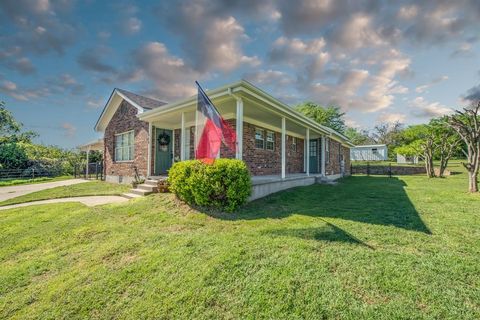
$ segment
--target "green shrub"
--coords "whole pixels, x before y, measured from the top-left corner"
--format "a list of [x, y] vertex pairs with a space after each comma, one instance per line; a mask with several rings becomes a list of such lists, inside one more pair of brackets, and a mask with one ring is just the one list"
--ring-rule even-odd
[[249, 172], [244, 162], [240, 160], [230, 159], [217, 159], [211, 166], [197, 160], [190, 160], [175, 163], [169, 171], [169, 176], [170, 190], [180, 199], [190, 204], [199, 206], [233, 211], [241, 205], [245, 203], [251, 191], [251, 184]]

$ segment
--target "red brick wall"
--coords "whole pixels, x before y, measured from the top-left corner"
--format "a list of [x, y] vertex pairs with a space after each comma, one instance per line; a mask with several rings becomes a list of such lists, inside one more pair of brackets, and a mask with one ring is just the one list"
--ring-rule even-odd
[[[243, 125], [243, 158], [252, 175], [266, 175], [281, 174], [281, 132], [275, 132], [275, 151], [255, 148], [255, 128], [261, 128], [267, 131], [267, 129], [244, 122]], [[297, 150], [295, 153], [292, 148], [293, 141], [292, 137], [287, 135], [286, 148], [287, 146], [287, 155], [286, 153], [287, 162], [286, 173], [300, 173], [304, 172], [304, 140], [297, 137]], [[236, 154], [235, 150], [231, 150], [222, 144], [220, 152], [221, 158], [235, 158]], [[175, 155], [180, 157], [180, 129], [175, 129]], [[194, 159], [194, 130], [190, 129], [191, 138], [190, 151], [190, 158]], [[236, 119], [227, 120], [233, 130], [236, 130]]]
[[[136, 166], [140, 175], [147, 176], [148, 138], [148, 123], [139, 120], [136, 116], [138, 110], [127, 102], [123, 101], [111, 119], [105, 130], [104, 137], [104, 152], [105, 176], [121, 176], [132, 177], [135, 175], [134, 166]], [[115, 134], [122, 133], [130, 130], [134, 130], [134, 160], [127, 162], [114, 162], [114, 156]]]
[[305, 172], [304, 169], [304, 139], [296, 138], [296, 151], [293, 150], [293, 137], [287, 135], [286, 144], [286, 173], [301, 173]]
[[244, 121], [243, 126], [243, 158], [252, 175], [276, 175], [281, 174], [281, 150], [280, 146], [281, 140], [281, 135], [279, 132], [275, 132], [275, 143], [274, 150], [259, 149], [255, 147], [255, 129], [258, 127]]
[[330, 145], [330, 162], [327, 164], [326, 162], [326, 175], [341, 174], [341, 159], [340, 155], [343, 155], [343, 159], [345, 164], [345, 173], [350, 175], [350, 149], [341, 145], [341, 143], [331, 139], [326, 139]]

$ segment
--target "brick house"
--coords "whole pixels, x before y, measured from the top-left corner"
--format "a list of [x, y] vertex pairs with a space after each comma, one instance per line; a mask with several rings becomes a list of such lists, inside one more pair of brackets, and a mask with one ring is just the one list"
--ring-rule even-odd
[[[246, 163], [255, 181], [286, 181], [294, 178], [318, 177], [334, 179], [349, 173], [351, 144], [346, 137], [331, 129], [314, 122], [245, 80], [241, 80], [206, 92], [221, 114], [232, 126], [236, 131], [239, 146], [234, 153], [223, 146], [220, 151], [219, 157], [243, 159]], [[173, 162], [194, 158], [194, 148], [196, 96], [169, 103], [145, 97], [120, 89], [114, 89], [95, 126], [95, 130], [104, 133], [104, 173], [107, 181], [125, 183], [132, 181], [136, 174], [142, 177], [150, 177], [166, 175]]]

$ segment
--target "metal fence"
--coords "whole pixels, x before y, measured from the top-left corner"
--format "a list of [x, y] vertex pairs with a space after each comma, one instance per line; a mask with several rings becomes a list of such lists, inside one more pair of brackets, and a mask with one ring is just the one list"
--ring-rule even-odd
[[74, 177], [77, 178], [93, 179], [100, 180], [104, 180], [103, 167], [103, 163], [101, 162], [97, 162], [99, 163], [89, 163], [88, 165], [88, 169], [87, 171], [87, 166], [86, 164], [77, 166], [74, 167]]
[[351, 174], [379, 175], [385, 175], [391, 177], [394, 175], [407, 175], [422, 174], [426, 173], [425, 167], [419, 166], [404, 166], [392, 165], [391, 163], [387, 165], [372, 165], [368, 163], [367, 164], [355, 165], [351, 164]]
[[43, 177], [53, 177], [61, 175], [60, 171], [54, 168], [47, 169], [43, 168], [39, 169], [31, 168], [25, 169], [0, 169], [0, 180], [26, 179], [33, 179]]

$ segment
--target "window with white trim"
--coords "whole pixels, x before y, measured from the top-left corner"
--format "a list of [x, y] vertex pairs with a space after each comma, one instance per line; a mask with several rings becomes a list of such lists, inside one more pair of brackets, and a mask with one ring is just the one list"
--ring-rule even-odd
[[296, 137], [292, 137], [292, 151], [296, 152], [297, 150], [297, 139]]
[[255, 147], [260, 149], [264, 149], [265, 147], [264, 134], [264, 130], [262, 129], [256, 128], [255, 131]]
[[275, 133], [271, 131], [267, 131], [266, 140], [266, 149], [269, 150], [273, 151], [275, 147]]
[[119, 162], [124, 161], [134, 161], [134, 131], [132, 130], [127, 132], [126, 132], [115, 135], [115, 146], [114, 150], [115, 156], [115, 161]]

